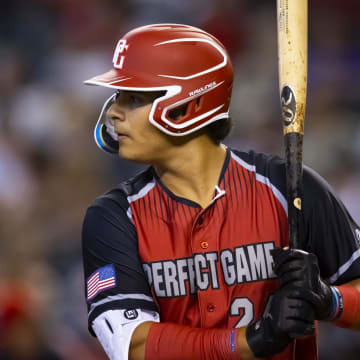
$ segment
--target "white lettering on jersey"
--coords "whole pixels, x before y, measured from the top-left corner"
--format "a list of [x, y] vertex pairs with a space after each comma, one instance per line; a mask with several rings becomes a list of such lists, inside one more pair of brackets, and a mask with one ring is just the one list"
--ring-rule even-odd
[[264, 252], [262, 244], [258, 244], [256, 245], [248, 248], [249, 259], [252, 276], [253, 280], [262, 279], [266, 278], [267, 276], [266, 272], [266, 268]]
[[167, 260], [150, 263], [144, 263], [143, 267], [149, 283], [154, 289], [156, 296], [161, 297], [172, 297], [185, 296], [189, 294], [194, 294], [198, 291], [206, 291], [209, 287], [212, 289], [219, 289], [220, 285], [219, 276], [222, 275], [225, 283], [229, 286], [242, 283], [267, 280], [276, 277], [273, 271], [273, 259], [271, 255], [271, 250], [274, 249], [274, 242], [251, 244], [235, 248], [234, 250], [226, 249], [222, 250], [219, 257], [218, 252], [213, 252], [197, 253], [192, 257], [173, 260]]
[[151, 263], [152, 267], [153, 277], [152, 275], [155, 292], [158, 296], [165, 297], [166, 293], [164, 287], [164, 279], [163, 266], [163, 262], [157, 262], [152, 264]]
[[187, 270], [188, 265], [186, 259], [180, 259], [176, 261], [177, 267], [177, 272], [179, 281], [180, 295], [185, 296], [186, 294], [186, 287], [185, 283], [189, 280], [189, 274]]
[[237, 273], [237, 277], [238, 283], [240, 280], [240, 283], [247, 282], [251, 281], [251, 276], [250, 274], [248, 262], [245, 253], [244, 247], [240, 247], [235, 249], [235, 254]]
[[235, 265], [233, 254], [228, 248], [227, 250], [223, 250], [221, 253], [221, 265], [223, 270], [223, 274], [225, 282], [227, 285], [231, 285], [235, 284], [236, 280]]
[[166, 279], [165, 283], [166, 287], [166, 292], [167, 296], [171, 296], [173, 293], [173, 296], [179, 296], [179, 283], [176, 278], [177, 276], [177, 271], [175, 262], [169, 261], [165, 262], [164, 262], [163, 266], [164, 272], [164, 278]]
[[207, 263], [205, 256], [204, 255], [204, 254], [196, 254], [194, 257], [195, 272], [196, 276], [196, 281], [197, 287], [201, 290], [207, 290], [209, 286], [209, 274], [202, 271], [208, 268]]
[[211, 287], [214, 289], [218, 289], [219, 287], [219, 285], [217, 273], [217, 266], [216, 264], [218, 260], [218, 254], [215, 252], [209, 252], [207, 253], [206, 254], [206, 259], [209, 265], [210, 274], [211, 280]]
[[276, 278], [276, 275], [273, 270], [274, 264], [273, 258], [271, 254], [271, 250], [274, 249], [274, 243], [264, 243], [265, 256], [266, 260], [267, 270], [268, 274], [268, 278]]
[[[196, 293], [195, 278], [195, 273], [194, 260], [193, 258], [189, 258], [188, 261], [189, 280], [190, 282], [190, 293], [192, 294]], [[186, 291], [185, 294], [186, 296]]]

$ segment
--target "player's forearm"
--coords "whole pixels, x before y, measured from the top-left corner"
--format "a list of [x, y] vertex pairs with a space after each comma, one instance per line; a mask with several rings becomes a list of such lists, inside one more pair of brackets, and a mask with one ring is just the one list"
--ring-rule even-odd
[[145, 351], [146, 341], [151, 327], [153, 323], [154, 322], [144, 322], [137, 327], [134, 332], [131, 339], [129, 351], [129, 360], [141, 360], [145, 359]]
[[335, 325], [341, 327], [350, 329], [360, 331], [360, 279], [358, 279], [345, 284], [338, 286], [332, 287], [333, 295], [333, 306], [332, 317], [331, 319]]
[[[154, 351], [147, 351], [148, 354], [157, 351], [156, 359], [192, 359], [195, 354], [189, 357], [185, 354], [191, 354], [195, 347], [199, 354], [202, 350], [204, 337], [212, 337], [216, 340], [213, 331], [217, 331], [220, 339], [219, 344], [215, 341], [209, 341], [209, 344], [213, 346], [213, 349], [209, 348], [205, 350], [212, 352], [212, 355], [217, 352], [224, 354], [224, 351], [229, 353], [229, 359], [235, 358], [240, 360], [253, 360], [254, 357], [247, 343], [245, 333], [247, 328], [242, 328], [236, 331], [237, 336], [234, 340], [234, 349], [231, 351], [231, 343], [225, 344], [229, 337], [225, 334], [225, 341], [222, 333], [230, 333], [230, 329], [194, 329], [184, 326], [172, 324], [162, 324], [147, 322], [139, 325], [133, 333], [130, 345], [129, 356], [129, 360], [142, 360], [146, 358], [146, 346], [150, 331], [153, 324], [157, 324], [158, 327], [157, 332], [162, 325], [167, 326], [162, 335], [168, 339], [160, 339], [158, 349]], [[170, 331], [177, 331], [173, 338], [170, 345], [168, 340], [172, 335], [168, 336]], [[161, 344], [165, 344], [167, 349], [160, 349]], [[154, 346], [153, 342], [147, 346]], [[170, 347], [170, 353], [166, 355], [169, 350]]]
[[247, 327], [243, 327], [239, 329], [238, 338], [238, 343], [237, 341], [240, 357], [241, 360], [251, 360], [255, 359], [254, 355], [251, 350], [248, 344], [246, 337], [246, 331]]
[[181, 360], [204, 359], [251, 360], [257, 357], [268, 357], [281, 352], [291, 343], [294, 338], [312, 334], [314, 330], [314, 312], [311, 305], [301, 299], [293, 298], [291, 291], [282, 290], [275, 293], [267, 314], [245, 328], [229, 329], [212, 329], [196, 328], [170, 323], [143, 323], [136, 328], [133, 334], [130, 349], [130, 360]]
[[[358, 299], [357, 303], [360, 308], [360, 279], [357, 279], [353, 281], [348, 284], [351, 285], [355, 287], [358, 291]], [[355, 322], [350, 328], [350, 329], [358, 331], [360, 331], [360, 317], [359, 315]]]

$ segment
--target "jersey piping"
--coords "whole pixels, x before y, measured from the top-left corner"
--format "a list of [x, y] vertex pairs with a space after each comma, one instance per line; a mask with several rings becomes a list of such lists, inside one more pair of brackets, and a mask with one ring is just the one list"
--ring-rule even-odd
[[[135, 201], [146, 196], [148, 192], [152, 190], [156, 184], [155, 179], [153, 179], [148, 183], [145, 186], [139, 190], [139, 192], [133, 195], [128, 196], [127, 199], [129, 204], [130, 204]], [[127, 215], [131, 220], [132, 218], [132, 211], [130, 205], [127, 211]]]
[[335, 283], [351, 266], [359, 257], [360, 259], [360, 249], [357, 249], [352, 255], [348, 261], [341, 266], [339, 268], [337, 272], [332, 275], [329, 279], [330, 283]]
[[278, 199], [282, 206], [287, 216], [288, 214], [288, 204], [286, 199], [282, 193], [270, 182], [270, 179], [256, 172], [256, 167], [255, 165], [251, 165], [245, 162], [232, 152], [231, 151], [231, 155], [234, 160], [249, 171], [255, 172], [256, 180], [260, 181], [261, 182], [270, 187], [273, 193], [277, 199]]
[[141, 294], [125, 294], [127, 295], [122, 294], [118, 294], [116, 295], [110, 295], [103, 299], [98, 301], [91, 304], [90, 305], [90, 309], [88, 314], [90, 317], [91, 313], [95, 310], [95, 308], [101, 305], [115, 301], [124, 300], [132, 300], [130, 299], [137, 300], [143, 300], [151, 302], [153, 302], [153, 298], [152, 297]]

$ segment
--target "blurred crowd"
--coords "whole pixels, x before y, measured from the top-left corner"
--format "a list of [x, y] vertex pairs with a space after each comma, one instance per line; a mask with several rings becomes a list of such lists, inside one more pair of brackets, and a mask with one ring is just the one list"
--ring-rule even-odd
[[[105, 355], [95, 339], [88, 335], [81, 256], [81, 225], [86, 208], [98, 196], [119, 182], [137, 172], [142, 167], [100, 152], [94, 143], [92, 133], [100, 108], [109, 94], [106, 90], [82, 85], [84, 80], [110, 69], [113, 49], [120, 36], [135, 26], [153, 23], [175, 22], [198, 26], [217, 36], [231, 52], [236, 74], [231, 113], [236, 125], [226, 144], [241, 149], [253, 149], [283, 155], [277, 72], [276, 14], [275, 0], [13, 0], [0, 1], [0, 282], [0, 360], [47, 360], [104, 359]], [[309, 0], [310, 23], [308, 97], [304, 151], [304, 162], [322, 174], [334, 188], [356, 221], [360, 223], [360, 3], [356, 0]], [[320, 326], [320, 359], [337, 359], [340, 352], [343, 360], [359, 359], [360, 334], [336, 329], [331, 326]]]

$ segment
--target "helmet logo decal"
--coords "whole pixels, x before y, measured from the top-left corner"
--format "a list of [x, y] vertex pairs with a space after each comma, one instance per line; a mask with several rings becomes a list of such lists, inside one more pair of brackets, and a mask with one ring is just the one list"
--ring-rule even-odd
[[113, 58], [113, 63], [114, 67], [118, 69], [122, 69], [124, 64], [125, 56], [122, 54], [127, 51], [129, 46], [127, 43], [127, 41], [122, 39], [123, 40], [119, 40], [116, 47]]
[[198, 89], [192, 90], [194, 91], [189, 92], [189, 96], [193, 96], [201, 93], [212, 88], [216, 85], [217, 85], [216, 81], [214, 81]]

